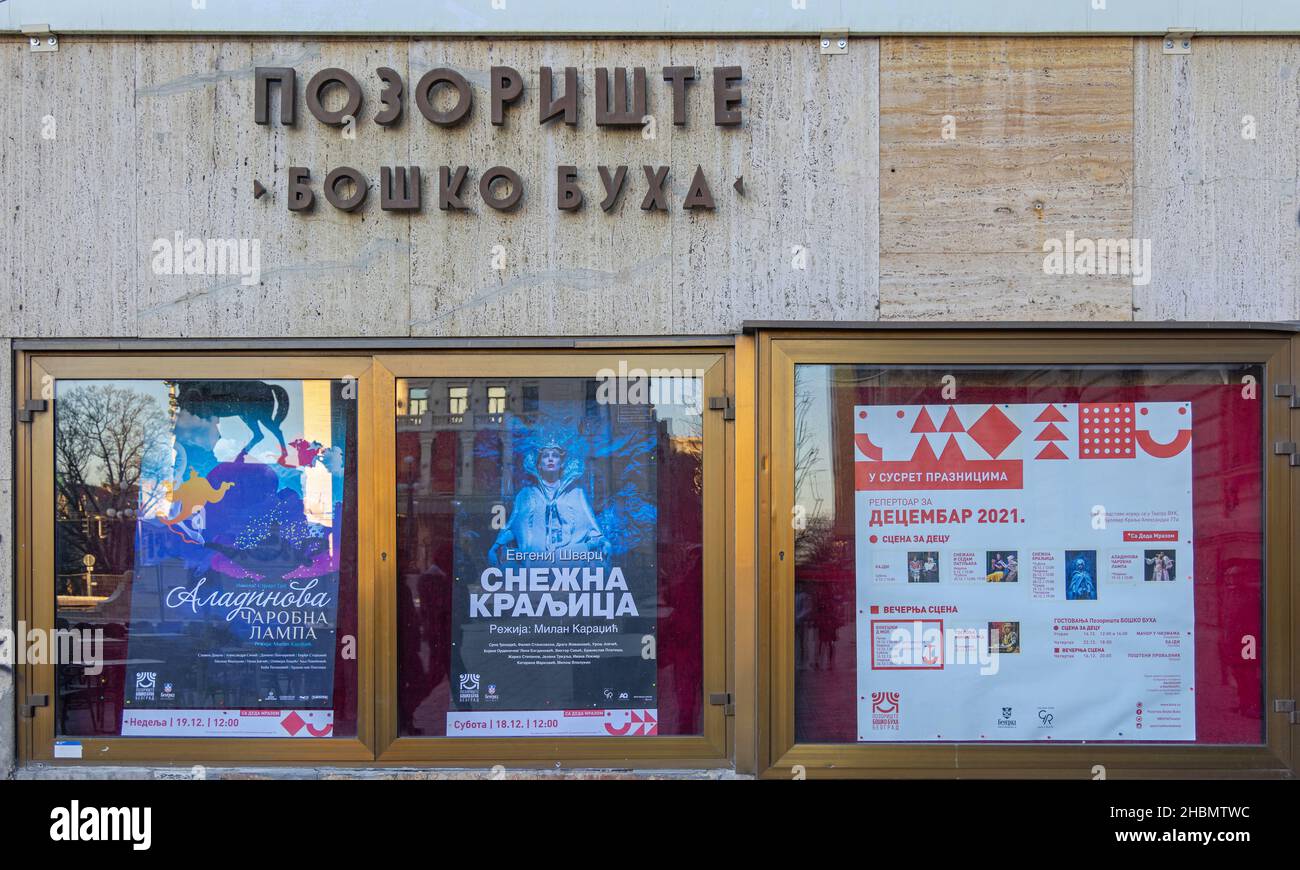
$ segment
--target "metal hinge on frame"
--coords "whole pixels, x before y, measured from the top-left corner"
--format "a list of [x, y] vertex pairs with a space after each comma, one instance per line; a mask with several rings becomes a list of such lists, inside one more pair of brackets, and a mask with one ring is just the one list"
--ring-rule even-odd
[[20, 717], [29, 719], [34, 718], [36, 709], [49, 706], [49, 694], [29, 694], [27, 698], [26, 702], [19, 707]]
[[710, 694], [709, 699], [710, 704], [714, 706], [723, 706], [723, 711], [725, 716], [734, 716], [735, 710], [734, 699], [732, 693], [728, 692], [715, 692]]
[[715, 411], [722, 411], [724, 420], [735, 420], [735, 413], [734, 400], [729, 396], [713, 396], [709, 398], [709, 409]]
[[33, 414], [47, 412], [48, 406], [47, 401], [42, 399], [32, 400], [28, 399], [17, 409], [17, 416], [20, 423], [31, 423]]
[[38, 25], [25, 25], [21, 27], [21, 32], [28, 37], [30, 52], [57, 52], [59, 48], [59, 37], [50, 31], [49, 25], [44, 24]]
[[1274, 443], [1274, 454], [1289, 456], [1289, 464], [1293, 467], [1300, 467], [1300, 453], [1297, 452], [1297, 447], [1296, 442], [1290, 441], [1280, 441]]
[[1285, 398], [1289, 399], [1289, 407], [1292, 409], [1300, 409], [1300, 392], [1294, 384], [1275, 384], [1274, 395], [1275, 398]]
[[1274, 706], [1275, 712], [1289, 714], [1289, 720], [1290, 724], [1300, 724], [1300, 713], [1297, 712], [1295, 699], [1275, 699]]

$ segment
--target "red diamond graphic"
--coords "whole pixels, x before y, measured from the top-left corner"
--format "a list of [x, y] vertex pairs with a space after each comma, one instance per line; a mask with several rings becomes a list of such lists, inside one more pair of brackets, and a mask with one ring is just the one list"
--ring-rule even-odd
[[967, 431], [968, 435], [995, 460], [1021, 433], [1021, 430], [1000, 410], [995, 406], [991, 406]]
[[289, 714], [280, 724], [291, 736], [295, 736], [305, 725], [304, 721], [295, 710]]

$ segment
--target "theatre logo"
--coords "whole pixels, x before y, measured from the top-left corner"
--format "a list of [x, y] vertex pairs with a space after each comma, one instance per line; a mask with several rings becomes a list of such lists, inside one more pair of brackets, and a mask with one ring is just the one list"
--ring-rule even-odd
[[901, 696], [899, 692], [872, 692], [872, 730], [899, 730], [900, 722]]
[[157, 677], [156, 672], [147, 672], [141, 671], [136, 673], [135, 698], [136, 701], [151, 701], [155, 699]]

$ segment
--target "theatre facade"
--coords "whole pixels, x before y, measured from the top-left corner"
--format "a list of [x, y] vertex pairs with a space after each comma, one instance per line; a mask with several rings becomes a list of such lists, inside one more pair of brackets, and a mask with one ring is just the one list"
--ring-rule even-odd
[[0, 8], [0, 285], [0, 388], [10, 408], [0, 427], [0, 777], [406, 776], [1292, 778], [1298, 767], [1300, 500], [1300, 13], [1271, 9], [1194, 20], [1053, 2], [1014, 22], [996, 9], [958, 20], [928, 0], [903, 15], [785, 0], [684, 11], [667, 5], [485, 2], [454, 21], [430, 22], [416, 4], [323, 4], [318, 19], [143, 2], [130, 11], [11, 1]]

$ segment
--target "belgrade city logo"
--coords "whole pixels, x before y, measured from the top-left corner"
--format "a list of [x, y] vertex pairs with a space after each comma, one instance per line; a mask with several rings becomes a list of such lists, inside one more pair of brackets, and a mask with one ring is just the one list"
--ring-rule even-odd
[[898, 730], [900, 722], [901, 692], [872, 692], [872, 729], [893, 730]]
[[1009, 706], [1003, 706], [1001, 709], [1001, 716], [997, 721], [998, 728], [1013, 728], [1017, 727], [1017, 722], [1013, 717], [1013, 708]]

